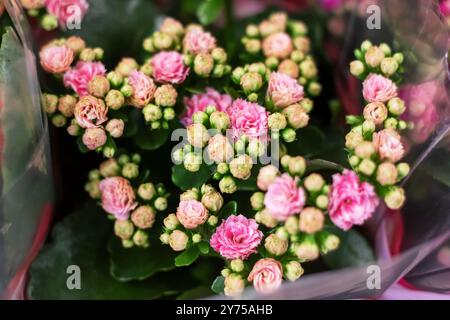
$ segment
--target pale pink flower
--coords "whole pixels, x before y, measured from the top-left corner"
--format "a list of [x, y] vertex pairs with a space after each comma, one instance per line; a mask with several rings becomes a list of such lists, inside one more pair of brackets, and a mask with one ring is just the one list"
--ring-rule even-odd
[[263, 191], [267, 191], [267, 190], [270, 185], [276, 178], [278, 174], [278, 168], [272, 165], [269, 165], [262, 167], [259, 172], [257, 178], [257, 185], [259, 189]]
[[131, 211], [135, 209], [138, 204], [135, 200], [135, 195], [132, 187], [129, 181], [122, 177], [112, 177], [104, 179], [100, 182], [99, 187], [102, 195], [101, 200], [103, 209], [107, 212], [115, 216], [119, 220], [127, 220]]
[[87, 88], [89, 82], [97, 75], [105, 76], [106, 70], [103, 64], [99, 62], [91, 62], [79, 61], [73, 69], [67, 71], [64, 75], [63, 79], [65, 87], [71, 87], [80, 97], [85, 96], [89, 94]]
[[213, 249], [225, 258], [230, 260], [237, 259], [247, 259], [251, 254], [256, 252], [258, 246], [262, 240], [264, 234], [258, 229], [258, 225], [254, 219], [249, 219], [242, 215], [232, 215], [222, 222], [210, 239], [210, 244]]
[[205, 93], [195, 94], [190, 98], [188, 97], [184, 97], [184, 104], [186, 108], [184, 112], [180, 117], [180, 122], [186, 127], [192, 123], [192, 116], [195, 112], [200, 111], [205, 111], [207, 106], [215, 106], [217, 111], [224, 112], [231, 106], [232, 100], [231, 96], [227, 94], [221, 94], [217, 91], [211, 87], [207, 87]]
[[379, 200], [372, 185], [366, 182], [361, 182], [355, 172], [345, 169], [342, 174], [333, 174], [333, 182], [330, 190], [328, 207], [329, 215], [333, 223], [340, 228], [345, 231], [349, 229], [354, 225], [362, 225], [364, 221], [371, 217], [379, 203]]
[[288, 106], [296, 103], [300, 101], [304, 96], [304, 91], [302, 86], [296, 80], [285, 74], [278, 72], [274, 72], [270, 75], [268, 88], [267, 93], [267, 97], [272, 100], [273, 103], [276, 108], [284, 108]]
[[293, 45], [290, 37], [287, 33], [283, 32], [279, 32], [271, 35], [264, 39], [262, 45], [263, 52], [266, 57], [274, 57], [282, 59], [289, 57], [289, 56], [293, 50]]
[[150, 102], [153, 97], [156, 90], [156, 86], [151, 78], [146, 75], [140, 71], [134, 70], [130, 73], [129, 78], [129, 83], [133, 89], [133, 93], [130, 99], [130, 103], [137, 108], [141, 108], [145, 106]]
[[268, 113], [265, 108], [256, 103], [254, 103], [241, 99], [236, 99], [227, 110], [229, 116], [231, 121], [231, 126], [233, 133], [233, 137], [237, 139], [244, 135], [251, 139], [260, 139], [264, 140], [267, 138], [268, 122]]
[[177, 209], [176, 215], [181, 224], [187, 229], [194, 229], [200, 225], [204, 224], [208, 218], [208, 211], [200, 201], [194, 200], [181, 200]]
[[207, 53], [213, 50], [216, 46], [216, 39], [208, 32], [206, 32], [198, 28], [194, 28], [188, 32], [185, 36], [183, 42], [184, 47], [183, 49], [192, 54]]
[[373, 134], [373, 144], [381, 159], [385, 159], [392, 162], [396, 162], [400, 160], [403, 156], [405, 152], [401, 139], [400, 135], [396, 131], [392, 129], [384, 129], [380, 131]]
[[49, 13], [57, 17], [60, 25], [66, 27], [68, 22], [75, 21], [81, 21], [86, 13], [89, 7], [87, 0], [46, 0], [45, 5]]
[[105, 130], [101, 127], [94, 127], [92, 128], [87, 128], [84, 132], [82, 137], [82, 141], [85, 146], [90, 150], [95, 150], [105, 144], [107, 140], [107, 136]]
[[183, 82], [186, 78], [189, 72], [189, 68], [184, 65], [183, 58], [181, 54], [175, 51], [163, 51], [153, 56], [151, 61], [151, 65], [153, 69], [153, 77], [157, 82], [166, 83], [178, 84]]
[[105, 104], [102, 99], [99, 99], [93, 96], [88, 95], [81, 98], [76, 104], [74, 110], [74, 115], [77, 122], [80, 127], [85, 128], [92, 128], [97, 127], [108, 120], [107, 116], [108, 108]]
[[298, 178], [292, 178], [289, 174], [286, 173], [276, 178], [269, 186], [264, 198], [264, 204], [268, 213], [274, 218], [279, 221], [284, 221], [289, 217], [300, 212], [303, 208], [305, 204], [305, 193], [303, 188], [297, 186], [298, 182]]
[[65, 45], [57, 46], [59, 45], [47, 45], [41, 49], [40, 54], [39, 52], [41, 65], [45, 71], [56, 74], [64, 72], [68, 70], [74, 58], [74, 53], [72, 49]]
[[363, 83], [363, 95], [365, 100], [369, 102], [386, 102], [397, 95], [397, 88], [394, 82], [387, 78], [383, 76], [376, 74], [370, 74]]
[[275, 259], [269, 258], [264, 258], [256, 262], [251, 271], [248, 277], [248, 281], [253, 283], [255, 290], [262, 293], [266, 293], [271, 292], [276, 289], [281, 285], [282, 281], [283, 272], [281, 263]]

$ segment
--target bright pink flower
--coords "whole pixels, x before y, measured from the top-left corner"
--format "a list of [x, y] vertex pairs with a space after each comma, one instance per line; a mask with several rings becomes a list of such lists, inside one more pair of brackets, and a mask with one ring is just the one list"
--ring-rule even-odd
[[134, 70], [130, 73], [129, 78], [129, 83], [133, 89], [133, 93], [130, 99], [130, 103], [137, 108], [141, 108], [145, 106], [150, 102], [153, 97], [156, 90], [156, 86], [151, 78], [146, 75], [140, 71]]
[[97, 127], [108, 120], [107, 116], [108, 108], [102, 100], [92, 96], [88, 95], [81, 98], [76, 104], [74, 110], [74, 115], [77, 122], [80, 127], [85, 128], [93, 128]]
[[74, 53], [72, 49], [65, 45], [60, 46], [54, 45], [49, 45], [42, 48], [40, 52], [40, 61], [41, 65], [45, 71], [56, 74], [64, 72], [68, 70], [74, 58]]
[[136, 208], [137, 204], [135, 201], [135, 195], [132, 187], [130, 183], [127, 179], [120, 177], [111, 177], [105, 179], [100, 182], [99, 186], [102, 196], [101, 198], [102, 202], [102, 206], [105, 211], [115, 216], [119, 220], [127, 220], [129, 216], [130, 211]]
[[205, 111], [206, 107], [211, 105], [216, 107], [216, 111], [226, 112], [230, 106], [232, 102], [232, 98], [227, 94], [221, 94], [213, 88], [207, 87], [205, 93], [198, 94], [194, 94], [191, 98], [185, 97], [184, 99], [185, 111], [180, 118], [180, 122], [186, 127], [192, 123], [192, 116], [195, 112], [200, 111]]
[[185, 36], [183, 41], [184, 49], [191, 54], [206, 53], [210, 52], [212, 49], [216, 48], [216, 39], [208, 32], [203, 31], [199, 28], [194, 28], [188, 32]]
[[329, 204], [328, 209], [330, 217], [334, 224], [343, 230], [349, 230], [354, 224], [359, 225], [363, 224], [365, 220], [371, 217], [379, 203], [379, 200], [372, 185], [366, 182], [361, 182], [355, 172], [345, 169], [342, 174], [333, 174], [333, 181], [329, 196]]
[[290, 37], [287, 33], [283, 32], [279, 32], [271, 35], [264, 39], [262, 45], [263, 52], [266, 57], [274, 57], [282, 59], [289, 57], [289, 56], [293, 50], [292, 42]]
[[298, 178], [292, 178], [289, 174], [285, 173], [274, 180], [269, 186], [264, 198], [264, 204], [268, 213], [277, 220], [284, 221], [290, 216], [300, 213], [300, 212], [305, 204], [305, 193], [303, 188], [297, 186]]
[[175, 51], [162, 51], [153, 57], [151, 61], [151, 65], [153, 69], [153, 77], [157, 82], [166, 83], [178, 84], [183, 82], [186, 78], [189, 72], [189, 68], [183, 64], [183, 58], [181, 54]]
[[99, 62], [92, 62], [78, 61], [75, 67], [64, 74], [63, 80], [66, 87], [70, 87], [81, 97], [89, 94], [87, 88], [88, 82], [92, 80], [96, 75], [105, 76], [106, 70], [103, 64]]
[[276, 108], [284, 108], [288, 106], [296, 103], [300, 101], [304, 96], [304, 91], [302, 86], [296, 80], [285, 74], [277, 72], [274, 72], [270, 75], [268, 88], [267, 93], [268, 98], [272, 100]]
[[231, 260], [236, 259], [247, 259], [251, 254], [256, 252], [258, 246], [262, 240], [263, 236], [262, 232], [258, 229], [258, 225], [254, 219], [249, 219], [242, 215], [232, 215], [223, 221], [211, 238], [210, 243], [211, 246], [214, 250], [227, 259]]
[[236, 139], [240, 138], [244, 133], [248, 138], [261, 139], [265, 140], [267, 138], [268, 122], [268, 114], [265, 108], [256, 103], [254, 103], [241, 99], [236, 99], [227, 110], [229, 116], [231, 121], [231, 127], [233, 131], [233, 137]]
[[440, 4], [440, 10], [441, 12], [445, 17], [450, 16], [450, 0], [442, 0]]
[[60, 25], [66, 27], [67, 23], [73, 21], [81, 21], [89, 8], [89, 3], [85, 0], [46, 0], [45, 5], [49, 13], [57, 17]]
[[383, 76], [376, 74], [370, 74], [363, 83], [363, 95], [365, 100], [369, 102], [386, 102], [397, 95], [397, 88], [395, 84], [389, 79]]
[[208, 211], [200, 201], [194, 200], [181, 200], [177, 209], [176, 215], [181, 224], [187, 229], [194, 229], [200, 225], [204, 224], [208, 218]]
[[390, 129], [384, 129], [380, 131], [373, 134], [373, 144], [379, 155], [381, 159], [385, 159], [395, 163], [400, 160], [403, 156], [405, 152], [401, 139], [400, 135], [394, 130]]
[[262, 293], [267, 293], [272, 291], [276, 289], [281, 285], [282, 281], [283, 272], [282, 271], [282, 266], [280, 262], [274, 259], [270, 258], [264, 258], [256, 262], [251, 271], [248, 277], [248, 281], [253, 283], [255, 290]]

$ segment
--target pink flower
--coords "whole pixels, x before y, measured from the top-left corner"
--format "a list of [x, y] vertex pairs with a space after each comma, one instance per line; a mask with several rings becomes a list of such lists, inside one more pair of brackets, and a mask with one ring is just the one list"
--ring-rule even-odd
[[282, 266], [280, 262], [274, 259], [270, 258], [265, 258], [256, 262], [251, 271], [248, 277], [248, 281], [253, 283], [255, 290], [262, 293], [267, 293], [272, 291], [276, 289], [281, 285], [282, 281], [283, 272], [282, 271]]
[[153, 69], [153, 76], [157, 82], [166, 83], [178, 84], [183, 82], [186, 78], [189, 72], [189, 68], [183, 64], [183, 58], [181, 54], [175, 51], [162, 51], [153, 57], [151, 61], [151, 65]]
[[194, 94], [191, 98], [185, 97], [184, 102], [186, 108], [184, 113], [180, 116], [180, 122], [186, 127], [192, 123], [192, 116], [195, 112], [200, 111], [205, 111], [206, 107], [211, 105], [216, 107], [217, 111], [225, 112], [230, 106], [232, 102], [232, 98], [227, 94], [221, 94], [213, 88], [207, 87], [205, 93], [198, 94]]
[[267, 191], [267, 190], [270, 185], [276, 178], [278, 174], [278, 168], [272, 165], [269, 165], [262, 167], [259, 172], [257, 178], [257, 185], [259, 189], [263, 191]]
[[298, 178], [293, 178], [285, 172], [284, 174], [276, 178], [269, 186], [264, 198], [264, 204], [269, 214], [278, 221], [285, 221], [288, 217], [301, 212], [305, 203], [305, 193], [303, 188], [297, 186]]
[[115, 216], [119, 220], [127, 220], [129, 216], [130, 211], [134, 210], [137, 206], [137, 202], [135, 202], [135, 195], [132, 187], [130, 183], [127, 179], [120, 177], [111, 177], [105, 179], [100, 182], [99, 187], [101, 192], [101, 196], [102, 206], [105, 211]]
[[97, 127], [108, 120], [107, 116], [108, 108], [102, 100], [92, 96], [88, 95], [81, 98], [76, 104], [74, 110], [74, 115], [77, 122], [80, 127], [85, 128], [92, 128]]
[[370, 74], [363, 83], [363, 95], [365, 100], [369, 102], [385, 102], [393, 98], [397, 95], [397, 88], [395, 84], [389, 79], [377, 74]]
[[60, 25], [65, 27], [67, 24], [69, 22], [77, 20], [77, 21], [81, 21], [89, 8], [89, 3], [85, 0], [46, 0], [45, 5], [49, 13], [57, 17]]
[[231, 127], [233, 131], [233, 137], [238, 140], [244, 133], [248, 138], [261, 139], [267, 139], [268, 121], [268, 114], [265, 109], [265, 108], [256, 103], [249, 102], [242, 99], [236, 99], [227, 110], [229, 116], [231, 121]]
[[130, 103], [134, 106], [138, 108], [142, 108], [150, 102], [153, 97], [156, 90], [156, 87], [152, 79], [140, 71], [134, 70], [130, 73], [129, 78], [129, 83], [133, 89], [133, 93], [130, 99]]
[[194, 28], [188, 32], [185, 36], [183, 41], [184, 49], [191, 54], [206, 53], [210, 52], [212, 49], [216, 48], [216, 39], [208, 32], [206, 32], [198, 28]]
[[85, 146], [90, 150], [95, 150], [105, 144], [107, 140], [107, 136], [105, 130], [101, 127], [94, 127], [92, 128], [87, 128], [84, 132], [82, 137], [82, 141]]
[[211, 238], [210, 243], [211, 246], [214, 250], [227, 259], [231, 260], [236, 259], [247, 259], [251, 254], [256, 252], [258, 246], [262, 240], [263, 236], [262, 232], [258, 229], [258, 225], [254, 219], [249, 219], [242, 215], [232, 215], [223, 221]]
[[285, 74], [277, 72], [274, 72], [270, 75], [268, 88], [267, 95], [272, 101], [277, 108], [284, 108], [290, 105], [294, 104], [298, 102], [304, 97], [304, 93], [303, 88], [296, 80]]
[[65, 45], [60, 46], [54, 45], [49, 45], [42, 48], [40, 52], [40, 61], [41, 65], [45, 71], [56, 74], [64, 72], [68, 70], [74, 58], [74, 53], [72, 49]]
[[262, 45], [263, 52], [266, 57], [274, 57], [282, 59], [289, 57], [289, 56], [293, 50], [292, 42], [290, 37], [287, 33], [283, 32], [279, 32], [271, 35], [264, 39]]
[[400, 160], [403, 156], [405, 152], [401, 139], [400, 135], [394, 130], [390, 129], [384, 129], [380, 131], [373, 134], [373, 144], [379, 155], [381, 159], [386, 159], [392, 162], [396, 162]]
[[440, 4], [440, 10], [443, 16], [446, 16], [444, 17], [450, 16], [450, 0], [442, 0]]
[[320, 4], [323, 9], [327, 11], [331, 11], [335, 10], [340, 7], [343, 3], [345, 1], [341, 0], [320, 0]]
[[177, 209], [176, 215], [181, 224], [187, 229], [194, 229], [200, 225], [204, 224], [208, 218], [208, 211], [200, 201], [194, 200], [181, 200]]
[[74, 68], [66, 72], [63, 79], [65, 87], [70, 87], [81, 97], [89, 94], [87, 88], [88, 83], [97, 75], [105, 76], [106, 70], [103, 64], [99, 62], [91, 62], [79, 61]]
[[354, 224], [359, 225], [363, 224], [365, 220], [371, 217], [379, 203], [379, 200], [372, 185], [366, 182], [361, 182], [355, 172], [345, 169], [342, 174], [333, 174], [333, 181], [330, 192], [328, 209], [330, 217], [334, 224], [345, 231], [351, 228]]

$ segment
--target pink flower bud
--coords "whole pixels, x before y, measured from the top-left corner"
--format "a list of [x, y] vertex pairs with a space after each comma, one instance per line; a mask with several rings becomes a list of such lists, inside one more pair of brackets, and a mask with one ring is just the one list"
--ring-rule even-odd
[[397, 88], [395, 84], [389, 79], [377, 74], [370, 74], [363, 83], [363, 95], [365, 100], [369, 102], [380, 102], [384, 103], [393, 98], [397, 95]]
[[76, 36], [71, 36], [66, 40], [65, 44], [75, 52], [73, 53], [79, 54], [82, 50], [86, 48], [86, 44], [84, 40], [80, 37]]
[[253, 162], [252, 158], [248, 155], [239, 155], [238, 157], [234, 158], [231, 162], [229, 166], [232, 176], [239, 179], [246, 180], [250, 177], [253, 164]]
[[95, 150], [100, 147], [104, 145], [106, 143], [107, 137], [104, 129], [100, 127], [95, 127], [91, 128], [87, 128], [84, 133], [82, 137], [82, 141], [85, 146], [90, 150]]
[[304, 94], [303, 88], [298, 82], [287, 75], [278, 72], [274, 72], [270, 75], [268, 88], [267, 93], [267, 97], [272, 100], [275, 107], [280, 108], [284, 108], [298, 102], [303, 98]]
[[68, 70], [73, 61], [74, 57], [74, 53], [72, 49], [65, 45], [58, 46], [56, 45], [47, 45], [41, 49], [40, 54], [40, 61], [41, 65], [45, 71], [55, 74], [62, 73]]
[[130, 72], [129, 79], [129, 83], [133, 89], [133, 93], [130, 99], [130, 103], [137, 108], [141, 108], [145, 106], [150, 102], [153, 97], [155, 93], [156, 87], [152, 79], [143, 73], [135, 70]]
[[279, 32], [271, 35], [264, 39], [262, 44], [263, 52], [266, 57], [275, 57], [281, 59], [288, 58], [291, 53], [293, 49], [292, 41], [288, 34], [283, 32]]
[[84, 96], [76, 103], [74, 111], [74, 115], [76, 119], [79, 126], [83, 128], [94, 128], [98, 126], [107, 121], [107, 115], [108, 109], [104, 104], [103, 100], [96, 98], [92, 96]]
[[135, 195], [132, 187], [130, 183], [127, 179], [120, 177], [111, 177], [105, 179], [100, 182], [100, 190], [102, 194], [102, 206], [105, 211], [115, 216], [119, 220], [127, 220], [129, 216], [129, 212], [136, 208], [137, 204], [135, 201]]
[[97, 75], [105, 75], [106, 70], [103, 64], [99, 62], [92, 62], [78, 61], [75, 67], [64, 74], [63, 80], [66, 87], [71, 87], [80, 97], [88, 95], [87, 87], [89, 82]]
[[59, 98], [58, 106], [58, 110], [66, 117], [68, 118], [73, 116], [76, 103], [77, 103], [77, 99], [73, 96], [69, 95], [66, 95]]
[[128, 220], [116, 220], [114, 224], [114, 231], [115, 235], [121, 239], [125, 240], [129, 240], [132, 236], [134, 232], [134, 227], [132, 222]]
[[271, 292], [275, 290], [281, 285], [283, 276], [282, 267], [280, 262], [274, 259], [270, 258], [264, 258], [255, 263], [248, 277], [248, 281], [253, 283], [255, 290], [262, 293], [267, 293]]
[[105, 128], [110, 134], [113, 138], [118, 138], [122, 136], [124, 129], [124, 121], [121, 119], [112, 119], [107, 123]]
[[244, 292], [245, 284], [244, 280], [240, 275], [236, 274], [231, 274], [226, 277], [225, 276], [224, 285], [224, 294], [227, 296], [233, 297], [237, 297], [242, 294], [243, 290]]
[[169, 17], [164, 19], [159, 29], [160, 31], [173, 37], [173, 38], [177, 38], [181, 36], [184, 32], [184, 30], [183, 25], [177, 20]]
[[255, 220], [246, 218], [242, 215], [237, 215], [239, 216], [232, 215], [222, 222], [222, 223], [211, 237], [210, 242], [211, 247], [223, 257], [230, 260], [237, 259], [246, 260], [251, 254], [256, 252], [257, 248], [261, 241], [263, 236], [262, 232], [258, 230], [258, 225]]
[[201, 53], [208, 53], [212, 51], [216, 46], [216, 40], [211, 34], [200, 29], [196, 28], [189, 31], [185, 36], [183, 42], [183, 49], [187, 52], [195, 55]]
[[189, 238], [188, 237], [183, 231], [179, 230], [175, 230], [170, 234], [169, 239], [169, 244], [171, 248], [175, 251], [182, 251], [186, 249]]
[[103, 177], [108, 177], [117, 176], [120, 172], [120, 168], [116, 160], [114, 159], [108, 159], [100, 164], [100, 169], [99, 167], [100, 172]]
[[131, 72], [137, 70], [139, 66], [135, 59], [127, 57], [126, 57], [121, 60], [115, 69], [115, 71], [119, 74], [124, 77], [126, 77], [130, 76]]
[[90, 94], [99, 98], [104, 97], [106, 94], [110, 89], [110, 84], [106, 77], [101, 75], [96, 75], [88, 83], [87, 89]]
[[380, 131], [373, 134], [373, 144], [379, 155], [381, 159], [385, 159], [393, 162], [397, 162], [404, 156], [405, 150], [401, 141], [400, 135], [394, 130], [390, 129], [384, 129]]
[[287, 107], [282, 110], [282, 114], [284, 114], [288, 121], [289, 125], [295, 129], [303, 128], [304, 127], [308, 125], [310, 117], [309, 116], [305, 110], [298, 104], [294, 104]]
[[365, 60], [367, 64], [368, 65], [373, 68], [374, 68], [378, 67], [381, 63], [385, 56], [384, 52], [380, 48], [376, 46], [372, 46], [366, 51], [365, 56]]
[[270, 185], [275, 179], [277, 176], [279, 171], [278, 170], [275, 166], [271, 165], [267, 165], [267, 166], [261, 168], [257, 177], [257, 185], [260, 190], [265, 191], [267, 190]]
[[131, 215], [131, 219], [135, 226], [141, 229], [148, 229], [152, 227], [154, 223], [155, 219], [155, 212], [153, 208], [147, 205], [144, 205], [139, 207], [133, 211]]
[[189, 68], [185, 66], [183, 62], [183, 58], [181, 54], [175, 51], [163, 51], [155, 55], [154, 55], [151, 61], [151, 65], [153, 69], [153, 76], [157, 82], [166, 83], [179, 84], [183, 82], [186, 78], [189, 72]]
[[367, 120], [372, 121], [376, 124], [374, 125], [379, 125], [383, 123], [386, 119], [388, 115], [388, 111], [385, 105], [381, 102], [373, 102], [366, 105], [363, 112], [364, 118]]
[[209, 159], [216, 163], [220, 163], [227, 162], [234, 156], [234, 151], [232, 146], [227, 137], [220, 134], [216, 134], [209, 140], [208, 145], [208, 153]]
[[278, 72], [285, 74], [295, 79], [299, 77], [299, 68], [297, 64], [293, 61], [289, 59], [286, 59], [281, 62], [278, 67]]
[[194, 200], [182, 200], [179, 204], [176, 215], [181, 224], [187, 229], [194, 229], [203, 224], [207, 221], [208, 217], [208, 211], [200, 201]]
[[299, 227], [300, 231], [310, 234], [312, 234], [322, 229], [324, 224], [325, 217], [322, 211], [317, 208], [313, 207], [307, 207], [302, 210], [300, 214], [299, 223]]

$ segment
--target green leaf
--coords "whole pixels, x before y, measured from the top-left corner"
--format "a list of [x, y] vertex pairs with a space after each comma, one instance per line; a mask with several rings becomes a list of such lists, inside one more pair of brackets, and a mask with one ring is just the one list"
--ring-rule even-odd
[[202, 285], [206, 285], [210, 288], [211, 284], [223, 268], [223, 262], [222, 258], [214, 257], [203, 257], [195, 263], [191, 268], [191, 272], [194, 278], [199, 281]]
[[128, 248], [123, 248], [120, 240], [116, 237], [112, 237], [108, 244], [108, 250], [110, 254], [111, 261], [110, 268], [111, 275], [116, 279], [120, 281], [141, 280], [148, 278], [160, 271], [167, 271], [171, 270], [175, 267], [174, 263], [175, 253], [170, 247], [162, 245], [160, 241], [156, 240], [151, 241], [149, 248], [140, 248], [136, 247]]
[[198, 247], [194, 246], [189, 248], [180, 254], [175, 258], [175, 265], [178, 267], [184, 266], [188, 266], [195, 262], [199, 256], [200, 251], [199, 253]]
[[230, 201], [221, 209], [218, 215], [220, 218], [224, 219], [231, 215], [235, 215], [237, 212], [237, 202], [235, 201]]
[[172, 166], [172, 182], [177, 186], [183, 190], [187, 190], [196, 187], [200, 187], [210, 179], [211, 173], [207, 165], [202, 163], [198, 172], [193, 172], [187, 171], [182, 164]]
[[[178, 293], [192, 287], [193, 281], [189, 274], [183, 270], [161, 273], [144, 281], [119, 282], [110, 275], [109, 268], [109, 255], [106, 249], [107, 242], [111, 234], [112, 224], [107, 219], [104, 212], [93, 203], [76, 212], [67, 216], [53, 228], [52, 237], [52, 242], [44, 247], [30, 269], [30, 278], [27, 292], [29, 299], [153, 299]], [[70, 290], [67, 286], [67, 281], [71, 274], [67, 272], [69, 266], [78, 266], [80, 271], [80, 279], [81, 289]]]
[[341, 165], [336, 163], [321, 159], [316, 159], [312, 160], [307, 160], [306, 174], [313, 172], [322, 171], [326, 170], [340, 172], [344, 169]]
[[78, 136], [76, 140], [77, 145], [80, 152], [82, 153], [86, 153], [90, 151], [83, 142], [81, 136]]
[[209, 286], [203, 285], [201, 286], [200, 286], [184, 292], [175, 299], [180, 300], [188, 300], [204, 298], [210, 296], [214, 294]]
[[224, 291], [224, 282], [225, 278], [222, 276], [218, 276], [214, 281], [212, 284], [211, 289], [214, 293], [218, 294], [222, 294]]
[[376, 259], [372, 248], [364, 237], [354, 229], [345, 232], [332, 226], [328, 231], [336, 235], [340, 238], [340, 245], [338, 249], [323, 256], [324, 262], [331, 268], [336, 269], [359, 266], [363, 266], [372, 262]]
[[224, 0], [203, 0], [203, 1], [199, 6], [197, 10], [197, 16], [201, 24], [206, 25], [208, 25], [212, 23], [217, 19], [223, 8], [224, 2]]
[[138, 133], [135, 137], [135, 142], [140, 149], [149, 150], [153, 150], [157, 149], [164, 144], [167, 140], [171, 131], [164, 129], [150, 130], [150, 128], [145, 126], [146, 127], [140, 128]]
[[210, 247], [208, 243], [203, 241], [203, 242], [198, 243], [198, 248], [201, 253], [205, 255], [209, 253], [209, 251]]
[[288, 150], [288, 154], [294, 156], [298, 155], [305, 156], [318, 153], [325, 145], [325, 135], [318, 127], [310, 125], [304, 128], [297, 130], [297, 140], [291, 143], [286, 144]]
[[224, 91], [234, 99], [240, 98], [238, 97], [240, 96], [238, 91], [232, 87], [230, 86], [225, 86], [224, 89]]

